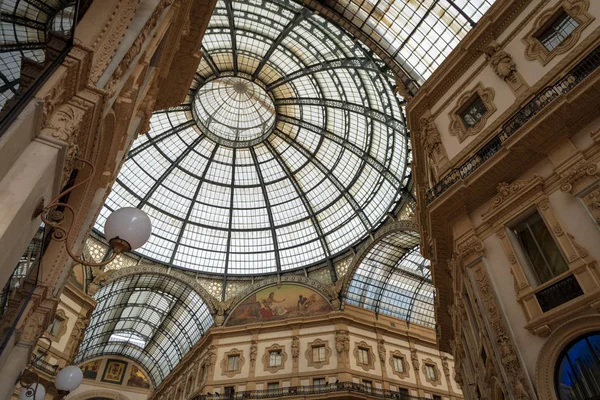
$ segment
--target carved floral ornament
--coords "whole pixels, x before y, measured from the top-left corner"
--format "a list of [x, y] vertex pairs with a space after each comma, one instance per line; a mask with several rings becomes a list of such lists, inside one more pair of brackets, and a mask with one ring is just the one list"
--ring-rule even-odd
[[531, 389], [525, 378], [526, 374], [522, 367], [521, 363], [506, 322], [500, 310], [499, 304], [487, 274], [481, 262], [472, 268], [472, 274], [477, 290], [482, 301], [482, 307], [486, 315], [485, 316], [489, 323], [490, 335], [490, 340], [497, 346], [500, 357], [500, 364], [504, 370], [508, 383], [507, 387], [511, 388], [513, 394], [513, 398], [520, 400], [528, 400], [533, 398]]
[[[486, 124], [488, 119], [497, 109], [494, 103], [495, 91], [491, 88], [485, 88], [480, 81], [474, 88], [464, 93], [458, 100], [455, 106], [449, 113], [450, 124], [449, 129], [449, 133], [454, 136], [458, 136], [459, 142], [463, 142], [467, 137], [475, 135], [482, 131]], [[469, 127], [466, 127], [461, 115], [465, 110], [478, 97], [480, 98], [486, 109], [485, 113], [476, 123]]]
[[512, 183], [499, 183], [497, 187], [497, 195], [493, 197], [486, 212], [482, 214], [483, 221], [494, 227], [498, 221], [506, 219], [509, 214], [522, 213], [530, 204], [534, 199], [543, 195], [543, 179], [535, 174], [531, 179], [516, 181]]
[[596, 163], [586, 160], [582, 160], [560, 174], [562, 179], [560, 189], [561, 191], [570, 193], [576, 195], [586, 188], [591, 183], [600, 179], [600, 169]]
[[[526, 59], [531, 60], [539, 60], [544, 66], [555, 57], [568, 51], [575, 46], [579, 39], [583, 30], [594, 20], [594, 16], [587, 12], [590, 5], [590, 0], [562, 0], [553, 7], [539, 14], [535, 20], [532, 28], [522, 40], [526, 44], [525, 55]], [[538, 37], [563, 12], [567, 14], [576, 21], [578, 25], [571, 34], [566, 37], [560, 44], [550, 51], [538, 40]]]

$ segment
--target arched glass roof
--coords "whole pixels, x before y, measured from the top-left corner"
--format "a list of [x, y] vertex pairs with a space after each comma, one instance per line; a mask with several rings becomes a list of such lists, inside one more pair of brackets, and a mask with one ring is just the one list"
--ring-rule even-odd
[[75, 1], [67, 0], [2, 0], [0, 4], [0, 11], [1, 15], [0, 22], [1, 29], [0, 46], [0, 109], [15, 95], [19, 87], [22, 58], [27, 58], [34, 61], [43, 62], [45, 58], [44, 50], [48, 37], [48, 32], [53, 31], [63, 33], [70, 30], [72, 25], [74, 9], [72, 5]]
[[[483, 15], [493, 4], [496, 0], [321, 0], [317, 0], [340, 16], [348, 26], [357, 29], [371, 40], [403, 70], [406, 75], [399, 77], [410, 91], [414, 93], [476, 24]], [[310, 4], [312, 0], [303, 0]]]
[[123, 277], [109, 283], [100, 289], [94, 297], [97, 303], [79, 350], [76, 362], [80, 363], [95, 357], [105, 355], [120, 355], [133, 359], [145, 368], [156, 387], [168, 374], [199, 339], [213, 324], [213, 319], [202, 297], [193, 289], [181, 281], [168, 276], [156, 274], [138, 274]]
[[346, 295], [346, 302], [402, 319], [408, 322], [431, 327], [435, 327], [434, 302], [434, 287], [431, 281], [431, 273], [429, 269], [429, 262], [420, 255], [418, 245], [420, 236], [415, 232], [404, 231], [389, 234], [378, 241], [361, 261], [353, 276]]
[[395, 94], [394, 80], [381, 61], [344, 31], [295, 2], [286, 0], [224, 0], [217, 4], [202, 44], [203, 57], [185, 102], [181, 106], [157, 112], [152, 116], [150, 131], [135, 141], [96, 223], [99, 232], [111, 210], [133, 205], [147, 212], [153, 222], [153, 235], [138, 254], [162, 263], [208, 273], [241, 275], [273, 273], [314, 265], [343, 252], [375, 230], [401, 200], [401, 194], [410, 182], [410, 159], [404, 117]]

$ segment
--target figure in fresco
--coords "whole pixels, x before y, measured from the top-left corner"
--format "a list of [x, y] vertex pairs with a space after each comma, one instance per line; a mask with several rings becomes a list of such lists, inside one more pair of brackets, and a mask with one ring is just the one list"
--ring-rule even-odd
[[298, 285], [290, 284], [283, 284], [279, 286], [273, 286], [262, 289], [248, 296], [235, 307], [231, 310], [226, 323], [228, 325], [237, 325], [270, 320], [278, 320], [288, 318], [292, 318], [300, 316], [313, 315], [331, 311], [331, 305], [324, 296], [318, 293], [313, 289]]
[[297, 305], [297, 310], [300, 311], [306, 311], [308, 308], [308, 298], [301, 294], [300, 293], [299, 298]]
[[274, 292], [271, 292], [266, 300], [262, 298], [261, 303], [264, 307], [270, 311], [272, 315], [283, 315], [287, 313], [287, 310], [282, 306], [278, 303], [282, 303], [286, 301], [285, 299], [281, 300], [276, 300], [274, 296], [275, 296]]

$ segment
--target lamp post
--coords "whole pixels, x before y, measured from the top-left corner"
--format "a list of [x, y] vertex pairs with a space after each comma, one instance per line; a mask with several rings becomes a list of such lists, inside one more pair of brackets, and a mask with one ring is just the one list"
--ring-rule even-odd
[[[39, 375], [31, 368], [49, 352], [52, 342], [48, 337], [43, 336], [39, 339], [48, 341], [48, 348], [42, 353], [34, 358], [27, 369], [23, 372], [19, 378], [21, 389], [19, 393], [19, 400], [44, 400], [46, 393], [46, 389], [39, 381]], [[80, 386], [83, 380], [83, 372], [76, 366], [71, 365], [61, 369], [55, 378], [55, 386], [61, 398], [65, 396]]]
[[56, 196], [49, 204], [42, 209], [37, 210], [34, 216], [40, 216], [43, 222], [54, 229], [52, 236], [54, 240], [64, 241], [66, 250], [71, 259], [80, 264], [94, 267], [98, 267], [106, 265], [113, 261], [119, 254], [136, 249], [144, 245], [151, 235], [151, 221], [144, 211], [133, 207], [126, 207], [115, 211], [107, 218], [104, 228], [106, 238], [112, 250], [111, 256], [106, 260], [96, 263], [86, 261], [74, 254], [69, 245], [69, 240], [73, 225], [73, 218], [67, 227], [63, 227], [64, 217], [64, 210], [68, 210], [74, 218], [76, 212], [69, 204], [61, 202], [61, 198], [88, 182], [94, 175], [95, 168], [88, 160], [76, 159], [88, 166], [92, 170], [87, 178]]

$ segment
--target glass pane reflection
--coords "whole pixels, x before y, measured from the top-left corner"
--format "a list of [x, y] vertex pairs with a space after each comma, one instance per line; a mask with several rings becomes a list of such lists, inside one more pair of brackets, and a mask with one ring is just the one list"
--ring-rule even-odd
[[600, 333], [593, 333], [589, 335], [579, 339], [567, 347], [565, 351], [559, 360], [556, 379], [557, 385], [557, 393], [560, 400], [578, 400], [589, 399], [600, 395]]

